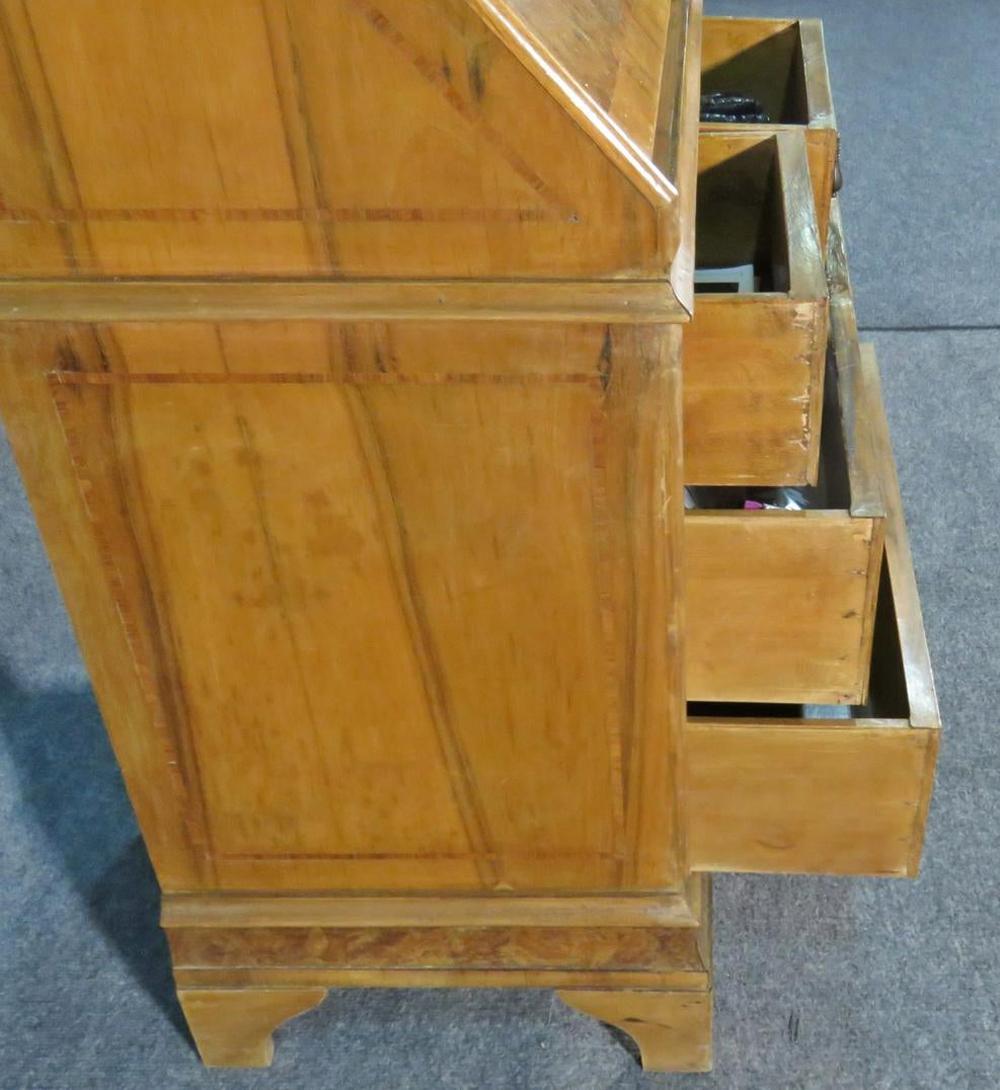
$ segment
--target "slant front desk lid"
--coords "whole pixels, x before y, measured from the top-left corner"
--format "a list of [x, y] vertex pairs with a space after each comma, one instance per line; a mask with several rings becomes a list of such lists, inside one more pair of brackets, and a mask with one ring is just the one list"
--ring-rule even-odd
[[0, 275], [11, 278], [198, 277], [447, 280], [686, 281], [682, 225], [693, 179], [700, 16], [698, 0], [184, 0], [0, 1], [0, 193]]

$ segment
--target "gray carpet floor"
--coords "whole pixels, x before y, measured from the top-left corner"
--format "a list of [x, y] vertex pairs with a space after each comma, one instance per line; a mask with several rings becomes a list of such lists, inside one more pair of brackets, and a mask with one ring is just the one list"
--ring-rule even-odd
[[996, 195], [1000, 5], [986, 0], [863, 3], [859, 0], [708, 2], [709, 12], [820, 15], [825, 21], [844, 155], [844, 206], [860, 320], [878, 348], [946, 730], [921, 877], [915, 882], [728, 876], [716, 881], [716, 1071], [710, 1076], [643, 1076], [618, 1036], [539, 992], [336, 992], [281, 1036], [271, 1072], [209, 1072], [197, 1064], [173, 997], [165, 945], [156, 925], [157, 889], [8, 452], [0, 443], [0, 1083], [2, 1090], [238, 1088], [630, 1088], [662, 1086], [736, 1090], [979, 1090], [1000, 1080], [1000, 763], [993, 719], [1000, 702], [1000, 601], [997, 566], [1000, 537], [999, 236]]

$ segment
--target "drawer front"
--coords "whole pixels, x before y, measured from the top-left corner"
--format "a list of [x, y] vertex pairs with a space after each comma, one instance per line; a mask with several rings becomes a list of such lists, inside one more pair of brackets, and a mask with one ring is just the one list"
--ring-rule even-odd
[[688, 796], [692, 814], [688, 843], [694, 868], [702, 870], [729, 872], [856, 874], [914, 876], [918, 868], [927, 793], [937, 747], [937, 731], [907, 725], [845, 725], [770, 724], [764, 719], [747, 724], [705, 721], [689, 726], [686, 743], [689, 766]]
[[[886, 503], [886, 573], [882, 580], [874, 640], [871, 689], [868, 705], [847, 719], [820, 719], [762, 715], [759, 707], [741, 715], [721, 710], [690, 717], [685, 735], [686, 787], [689, 853], [695, 870], [850, 874], [915, 875], [918, 869], [939, 741], [939, 717], [917, 591], [884, 417], [875, 429]], [[863, 361], [865, 385], [877, 388], [877, 369], [870, 351]]]
[[756, 290], [746, 293], [698, 292], [693, 315], [684, 337], [685, 480], [688, 484], [782, 486], [815, 483], [818, 466], [828, 325], [827, 285], [812, 203], [805, 144], [797, 132], [777, 136], [703, 135], [700, 142], [696, 266], [703, 269], [753, 264]]
[[[849, 294], [839, 294], [835, 303], [823, 429], [824, 435], [820, 487], [806, 492], [814, 506], [803, 511], [702, 509], [687, 511], [685, 523], [686, 648], [688, 699], [701, 701], [839, 704], [860, 704], [866, 700], [875, 615], [885, 539], [884, 469], [873, 455], [873, 436], [886, 422], [877, 388], [858, 381], [858, 343]], [[707, 493], [714, 504], [717, 496], [739, 505], [743, 492]]]
[[821, 20], [755, 19], [717, 17], [704, 19], [702, 45], [702, 91], [740, 91], [756, 98], [770, 117], [771, 124], [735, 125], [710, 121], [702, 124], [703, 131], [777, 131], [795, 127], [805, 131], [817, 219], [822, 240], [826, 240], [838, 158], [838, 141]]
[[872, 630], [883, 548], [883, 519], [852, 517], [848, 511], [741, 511], [688, 513], [685, 528], [688, 694], [692, 700], [835, 704], [858, 704], [865, 700], [871, 649]]

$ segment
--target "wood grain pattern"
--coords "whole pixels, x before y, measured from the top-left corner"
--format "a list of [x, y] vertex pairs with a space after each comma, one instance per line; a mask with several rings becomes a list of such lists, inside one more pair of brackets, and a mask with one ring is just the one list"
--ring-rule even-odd
[[[667, 31], [687, 19], [688, 0], [622, 6], [593, 3], [511, 5], [492, 0], [347, 0], [334, 4], [308, 0], [180, 0], [168, 11], [153, 0], [122, 5], [112, 0], [4, 0], [0, 6], [0, 132], [15, 153], [0, 157], [2, 272], [9, 276], [309, 276], [422, 278], [557, 277], [582, 279], [666, 276], [678, 242], [677, 179], [664, 177], [649, 155], [668, 43], [680, 65], [685, 42]], [[594, 74], [605, 49], [582, 45], [572, 29], [581, 20], [608, 28], [618, 46], [607, 87]]]
[[805, 147], [800, 134], [789, 132], [770, 137], [704, 133], [699, 150], [698, 265], [719, 268], [752, 261], [765, 281], [758, 292], [740, 295], [698, 293], [694, 318], [684, 337], [685, 481], [690, 484], [779, 486], [815, 483], [818, 470], [827, 334], [827, 293], [822, 252], [811, 200]]
[[799, 20], [717, 17], [704, 20], [702, 47], [703, 91], [740, 91], [757, 97], [773, 120], [771, 124], [734, 125], [710, 122], [702, 126], [704, 131], [731, 132], [775, 132], [798, 128], [805, 134], [820, 239], [825, 245], [837, 165], [839, 144], [821, 21], [816, 19]]
[[673, 52], [666, 62], [669, 70], [683, 67], [675, 62], [685, 52], [685, 4], [665, 4], [657, 0], [637, 0], [631, 3], [607, 3], [600, 0], [508, 0], [495, 6], [505, 7], [522, 25], [530, 29], [548, 55], [647, 153], [652, 150], [660, 104], [660, 92], [668, 44], [675, 31], [678, 36]]
[[550, 926], [630, 927], [696, 927], [702, 917], [703, 882], [691, 876], [681, 891], [656, 894], [611, 895], [607, 894], [546, 896], [492, 895], [458, 896], [343, 895], [165, 894], [162, 901], [161, 923], [167, 928], [221, 928], [287, 926], [316, 927], [406, 927], [427, 926], [502, 927], [525, 926], [544, 921]]
[[206, 968], [277, 969], [362, 971], [448, 970], [457, 967], [471, 971], [500, 971], [512, 968], [525, 971], [567, 970], [661, 974], [666, 972], [705, 973], [695, 929], [560, 927], [466, 928], [457, 926], [401, 928], [301, 928], [283, 926], [267, 928], [172, 928], [168, 930], [174, 965], [179, 969]]
[[855, 704], [864, 702], [870, 663], [870, 636], [883, 542], [882, 520], [852, 518], [847, 511], [742, 511], [737, 513], [689, 511], [685, 525], [687, 603], [688, 699], [788, 703]]
[[630, 1036], [639, 1047], [644, 1070], [651, 1072], [709, 1072], [712, 1068], [712, 992], [680, 992], [588, 990], [560, 990], [559, 996], [567, 1005], [618, 1028]]
[[594, 916], [544, 925], [545, 913], [513, 925], [466, 926], [453, 917], [436, 919], [429, 911], [414, 917], [410, 925], [387, 927], [374, 918], [353, 926], [324, 907], [321, 915], [306, 916], [302, 910], [310, 898], [273, 896], [264, 908], [258, 898], [236, 897], [237, 912], [227, 913], [224, 905], [235, 898], [216, 894], [195, 900], [191, 911], [180, 911], [177, 897], [169, 900], [165, 923], [170, 938], [176, 980], [180, 989], [230, 989], [360, 987], [517, 987], [637, 989], [699, 994], [711, 990], [711, 880], [704, 874], [691, 878], [689, 891], [694, 917], [681, 927], [632, 920], [624, 926], [597, 926]]
[[770, 721], [766, 719], [700, 719], [689, 724], [685, 741], [690, 812], [689, 836], [692, 866], [702, 870], [904, 876], [912, 873], [915, 830], [924, 826], [918, 821], [936, 741], [935, 731], [911, 728], [906, 721]]
[[326, 988], [291, 989], [178, 989], [178, 998], [203, 1062], [210, 1067], [269, 1067], [273, 1058], [274, 1046], [272, 1034], [281, 1024], [319, 1005], [326, 996]]
[[[94, 578], [103, 581], [129, 635], [129, 654], [184, 788], [183, 808], [216, 886], [231, 889], [671, 889], [681, 884], [680, 821], [673, 791], [681, 683], [675, 614], [680, 506], [662, 500], [679, 493], [678, 388], [673, 327], [459, 324], [193, 323], [24, 327], [20, 353], [11, 330], [11, 381], [44, 372], [96, 544]], [[154, 776], [140, 790], [169, 793], [178, 786]], [[109, 720], [112, 733], [130, 734], [130, 723]]]
[[851, 496], [851, 512], [857, 515], [880, 515], [886, 508], [883, 487], [885, 456], [878, 448], [878, 436], [885, 422], [883, 417], [867, 418], [865, 389], [870, 387], [878, 393], [879, 383], [866, 383], [862, 361], [839, 202], [836, 198], [832, 204], [827, 253], [827, 268], [830, 286], [830, 308], [831, 338], [837, 349], [838, 398]]

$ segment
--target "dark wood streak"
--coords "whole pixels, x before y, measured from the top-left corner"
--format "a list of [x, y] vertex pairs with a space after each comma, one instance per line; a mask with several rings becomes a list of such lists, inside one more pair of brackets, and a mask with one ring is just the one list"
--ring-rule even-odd
[[442, 757], [448, 770], [451, 789], [482, 881], [492, 887], [500, 882], [500, 867], [468, 756], [455, 729], [447, 688], [413, 563], [404, 514], [399, 505], [388, 456], [372, 412], [361, 388], [347, 386], [344, 395], [359, 451], [377, 508], [396, 592], [419, 666], [420, 676]]
[[[299, 686], [314, 739], [316, 763], [329, 796], [334, 797], [334, 788], [327, 763], [322, 759], [321, 728], [314, 708], [297, 632], [288, 607], [288, 594], [284, 579], [279, 546], [268, 515], [265, 495], [260, 473], [260, 459], [249, 422], [234, 404], [234, 417], [246, 460], [246, 467], [260, 530], [266, 551], [272, 582], [277, 592], [278, 607], [288, 638], [294, 662]], [[221, 327], [215, 325], [217, 341], [224, 370], [229, 373], [227, 355]], [[238, 393], [238, 387], [230, 387], [234, 402]]]
[[573, 210], [511, 145], [504, 134], [492, 126], [478, 110], [466, 103], [432, 60], [424, 56], [390, 21], [376, 5], [368, 0], [350, 0], [351, 4], [373, 29], [385, 37], [419, 74], [440, 92], [447, 104], [467, 122], [480, 131], [487, 141], [519, 176], [540, 196], [544, 198], [552, 205], [565, 211]]
[[477, 102], [481, 102], [485, 96], [486, 89], [481, 50], [477, 47], [468, 58], [468, 73], [469, 85], [473, 95]]
[[[42, 55], [34, 25], [31, 18], [27, 0], [21, 0], [24, 21], [30, 37], [32, 48], [36, 56], [45, 97], [51, 111], [53, 129], [52, 136], [56, 146], [49, 146], [49, 153], [57, 156], [59, 168], [64, 174], [76, 207], [82, 209], [84, 204], [81, 190], [61, 120], [57, 103]], [[97, 268], [96, 251], [86, 223], [84, 223], [84, 237], [89, 254], [88, 263], [90, 267]], [[58, 202], [61, 207], [65, 207], [65, 202]], [[78, 258], [74, 256], [75, 263]]]
[[[74, 422], [83, 404], [71, 399], [69, 389], [52, 386], [52, 393], [78, 486], [130, 653], [136, 677], [164, 752], [164, 765], [179, 795], [189, 802], [185, 809], [185, 832], [194, 849], [198, 867], [212, 872], [210, 835], [205, 820], [205, 803], [197, 757], [185, 727], [186, 713], [168, 624], [157, 602], [145, 555], [140, 546], [127, 484], [122, 471], [122, 448], [109, 393], [102, 399], [101, 410], [106, 422], [105, 431], [118, 455], [107, 459], [111, 474], [109, 498], [116, 497], [122, 529], [127, 537], [127, 554], [135, 567], [128, 582], [134, 585], [130, 594], [120, 560], [123, 550], [110, 548], [104, 519], [91, 498], [102, 491], [86, 452], [87, 446]], [[95, 331], [94, 340], [104, 366], [111, 365]], [[133, 602], [141, 602], [139, 617], [133, 615]], [[148, 653], [143, 646], [146, 638], [153, 644]]]
[[603, 652], [605, 706], [603, 718], [608, 746], [609, 795], [611, 799], [613, 854], [620, 884], [625, 837], [625, 809], [622, 770], [622, 724], [619, 682], [620, 662], [614, 574], [615, 570], [613, 544], [614, 524], [609, 495], [616, 485], [609, 478], [609, 440], [613, 431], [608, 416], [613, 407], [607, 394], [613, 371], [609, 338], [605, 338], [602, 354], [600, 392], [591, 410], [591, 512], [595, 550], [595, 590]]
[[[276, 94], [281, 108], [283, 136], [300, 203], [308, 206], [298, 210], [304, 223], [321, 225], [320, 233], [307, 232], [317, 266], [333, 270], [338, 267], [336, 238], [331, 226], [338, 219], [327, 206], [322, 167], [316, 151], [315, 131], [304, 89], [300, 57], [287, 4], [284, 0], [261, 0]], [[283, 79], [279, 57], [279, 34], [288, 62], [288, 71]]]
[[[49, 157], [44, 151], [47, 147], [43, 128], [27, 83], [22, 64], [17, 51], [6, 5], [0, 5], [0, 33], [15, 82], [18, 98], [34, 137], [35, 148], [39, 150], [38, 160], [50, 201], [55, 205], [59, 205], [59, 190], [53, 167]], [[57, 226], [60, 243], [70, 270], [79, 271], [80, 267], [71, 233], [64, 221], [54, 220], [52, 224]], [[37, 40], [31, 27], [31, 39], [34, 44], [37, 58]], [[30, 24], [26, 9], [22, 4], [22, 17]], [[10, 212], [5, 208], [1, 213], [6, 219]], [[62, 209], [57, 213], [62, 216]]]
[[480, 860], [500, 863], [505, 859], [512, 859], [533, 861], [542, 860], [562, 861], [567, 860], [588, 860], [597, 859], [614, 861], [620, 858], [616, 853], [587, 849], [576, 851], [518, 851], [505, 849], [502, 853], [494, 851], [462, 851], [451, 852], [418, 850], [410, 852], [291, 852], [283, 851], [265, 852], [223, 852], [216, 854], [219, 860], [238, 861], [279, 862], [287, 860], [330, 861], [395, 861], [412, 860], [427, 861], [446, 860], [473, 861]]

